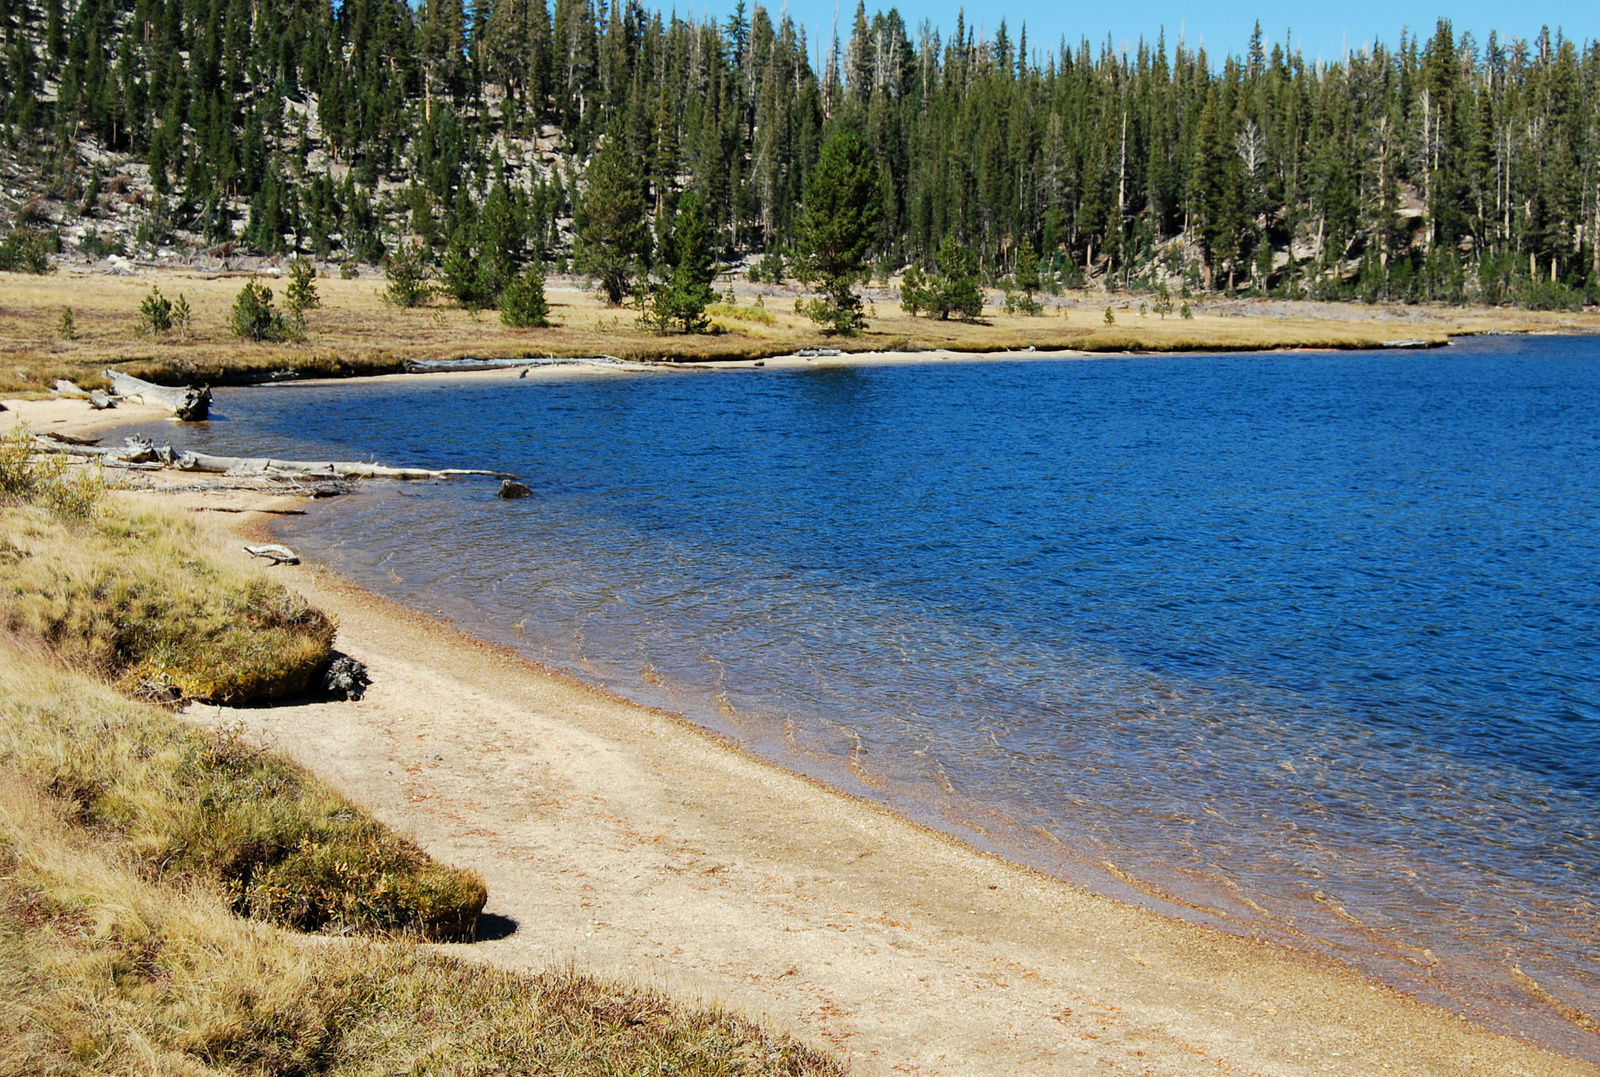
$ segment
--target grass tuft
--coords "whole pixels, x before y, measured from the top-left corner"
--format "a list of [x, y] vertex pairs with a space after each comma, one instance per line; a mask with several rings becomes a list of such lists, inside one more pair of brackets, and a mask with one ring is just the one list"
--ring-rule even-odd
[[54, 795], [78, 823], [121, 837], [132, 856], [155, 878], [193, 880], [223, 896], [235, 913], [304, 931], [331, 933], [412, 933], [431, 939], [470, 936], [487, 895], [483, 881], [474, 873], [441, 865], [291, 762], [248, 744], [237, 730], [201, 731], [159, 708], [124, 700], [106, 687], [80, 675], [28, 661], [14, 652], [0, 652], [0, 760]]
[[327, 616], [282, 586], [217, 564], [206, 555], [193, 522], [174, 513], [109, 503], [92, 519], [75, 522], [51, 518], [26, 505], [0, 508], [0, 534], [14, 554], [0, 559], [0, 625], [10, 632], [49, 644], [64, 660], [113, 680], [130, 694], [153, 700], [187, 699], [230, 704], [278, 699], [301, 693], [329, 659], [335, 628]]
[[567, 970], [533, 975], [490, 969], [402, 943], [338, 940], [318, 943], [230, 916], [225, 904], [203, 889], [173, 889], [136, 869], [119, 844], [85, 830], [25, 777], [0, 769], [0, 1074], [119, 1074], [363, 1077], [380, 1074], [540, 1074], [549, 1077], [670, 1073], [728, 1077], [838, 1077], [844, 1070], [830, 1058], [723, 1011], [683, 1006]]

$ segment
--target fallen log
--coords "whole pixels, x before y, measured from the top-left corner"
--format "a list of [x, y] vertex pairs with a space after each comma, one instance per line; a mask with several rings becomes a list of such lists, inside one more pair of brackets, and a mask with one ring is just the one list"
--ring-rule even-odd
[[151, 406], [170, 408], [180, 421], [203, 421], [208, 417], [212, 396], [209, 386], [180, 388], [162, 386], [107, 369], [104, 374], [110, 383], [113, 393], [121, 398]]
[[236, 476], [253, 475], [288, 476], [318, 478], [385, 478], [401, 480], [427, 480], [466, 476], [480, 476], [504, 479], [516, 477], [505, 473], [478, 469], [436, 469], [393, 467], [359, 462], [324, 461], [298, 461], [269, 458], [226, 457], [186, 451], [176, 459], [175, 466], [182, 470], [224, 474]]
[[279, 544], [264, 544], [260, 545], [245, 545], [242, 549], [254, 557], [272, 560], [273, 565], [283, 564], [298, 565], [300, 560], [297, 554], [289, 547]]
[[90, 435], [81, 435], [55, 431], [48, 430], [40, 432], [37, 436], [59, 443], [83, 446], [89, 446], [98, 444], [100, 438]]
[[108, 466], [145, 466], [154, 469], [169, 466], [179, 470], [242, 477], [300, 480], [342, 480], [372, 478], [404, 480], [434, 480], [476, 476], [515, 481], [516, 475], [483, 469], [439, 469], [392, 467], [370, 463], [338, 461], [300, 461], [269, 458], [226, 457], [194, 452], [177, 453], [168, 445], [157, 446], [139, 436], [126, 438], [122, 447], [112, 448], [68, 443], [36, 434], [34, 441], [38, 451], [90, 458]]
[[585, 357], [533, 357], [494, 359], [407, 360], [404, 364], [406, 373], [446, 373], [487, 370], [522, 369], [531, 368], [551, 366], [601, 366], [632, 370], [651, 369], [644, 363], [632, 362], [608, 354]]

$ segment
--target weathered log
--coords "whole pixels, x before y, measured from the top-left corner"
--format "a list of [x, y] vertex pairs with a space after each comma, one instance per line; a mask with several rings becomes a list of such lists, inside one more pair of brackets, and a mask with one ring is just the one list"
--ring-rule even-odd
[[208, 417], [212, 396], [209, 387], [174, 388], [158, 385], [114, 371], [108, 370], [104, 372], [116, 396], [135, 402], [171, 409], [180, 421], [203, 421]]
[[324, 461], [298, 461], [269, 458], [224, 457], [185, 451], [175, 462], [175, 466], [182, 470], [235, 475], [291, 476], [317, 478], [385, 478], [403, 480], [441, 479], [460, 476], [482, 476], [503, 479], [516, 477], [504, 473], [475, 469], [433, 469], [394, 467], [358, 462]]
[[273, 565], [284, 564], [298, 565], [300, 560], [297, 554], [289, 547], [279, 544], [264, 544], [260, 545], [247, 545], [242, 548], [252, 556], [271, 560]]
[[60, 443], [83, 446], [90, 446], [98, 444], [100, 438], [90, 435], [81, 435], [47, 430], [40, 432], [38, 436]]
[[43, 435], [35, 435], [34, 442], [36, 451], [94, 458], [104, 458], [118, 455], [124, 450], [107, 448], [62, 440]]
[[510, 369], [524, 369], [549, 366], [607, 366], [633, 370], [650, 369], [646, 364], [626, 360], [610, 355], [598, 355], [586, 357], [536, 357], [487, 359], [406, 360], [404, 367], [407, 373], [445, 373]]

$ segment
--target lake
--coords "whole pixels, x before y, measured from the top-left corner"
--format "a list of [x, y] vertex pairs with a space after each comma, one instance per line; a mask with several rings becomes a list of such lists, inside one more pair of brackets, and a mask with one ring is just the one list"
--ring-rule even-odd
[[1538, 996], [1599, 1015], [1600, 791], [1600, 339], [1478, 337], [1439, 351], [1048, 359], [719, 372], [601, 373], [269, 387], [220, 393], [221, 422], [146, 432], [209, 451], [499, 469], [520, 474], [536, 496], [502, 503], [489, 480], [369, 485], [280, 526], [281, 539], [370, 588], [622, 694], [680, 712], [763, 755], [1060, 877], [1189, 919], [1331, 955], [1429, 999], [1596, 1060], [1597, 1043]]

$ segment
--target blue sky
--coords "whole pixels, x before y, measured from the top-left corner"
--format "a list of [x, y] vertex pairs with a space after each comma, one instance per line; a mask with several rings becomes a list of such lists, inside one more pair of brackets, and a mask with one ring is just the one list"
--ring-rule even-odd
[[[1213, 56], [1244, 50], [1257, 17], [1268, 40], [1282, 42], [1289, 31], [1310, 58], [1337, 59], [1346, 44], [1353, 49], [1378, 37], [1392, 46], [1404, 25], [1430, 35], [1440, 15], [1450, 18], [1459, 33], [1470, 29], [1481, 45], [1491, 31], [1532, 39], [1546, 23], [1580, 43], [1600, 37], [1600, 4], [1592, 0], [1526, 0], [1513, 4], [1474, 0], [1442, 6], [1435, 0], [1343, 0], [1315, 3], [1240, 4], [1211, 0], [1151, 0], [1147, 3], [1030, 3], [1018, 0], [904, 0], [897, 5], [912, 30], [926, 17], [947, 39], [963, 6], [969, 23], [983, 26], [990, 37], [1004, 17], [1014, 41], [1021, 23], [1027, 22], [1030, 47], [1053, 47], [1064, 33], [1070, 44], [1085, 36], [1099, 44], [1109, 33], [1115, 44], [1133, 47], [1141, 35], [1153, 41], [1164, 25], [1169, 42], [1175, 42], [1181, 29], [1190, 45], [1202, 41]], [[825, 45], [832, 30], [836, 7], [834, 0], [789, 0], [788, 11]], [[701, 1], [693, 10], [721, 18], [732, 9], [734, 0]], [[847, 38], [856, 0], [838, 0], [840, 35]], [[784, 6], [783, 0], [765, 0], [774, 14]], [[890, 4], [868, 2], [868, 12]], [[661, 5], [669, 10], [675, 5], [669, 0]]]

